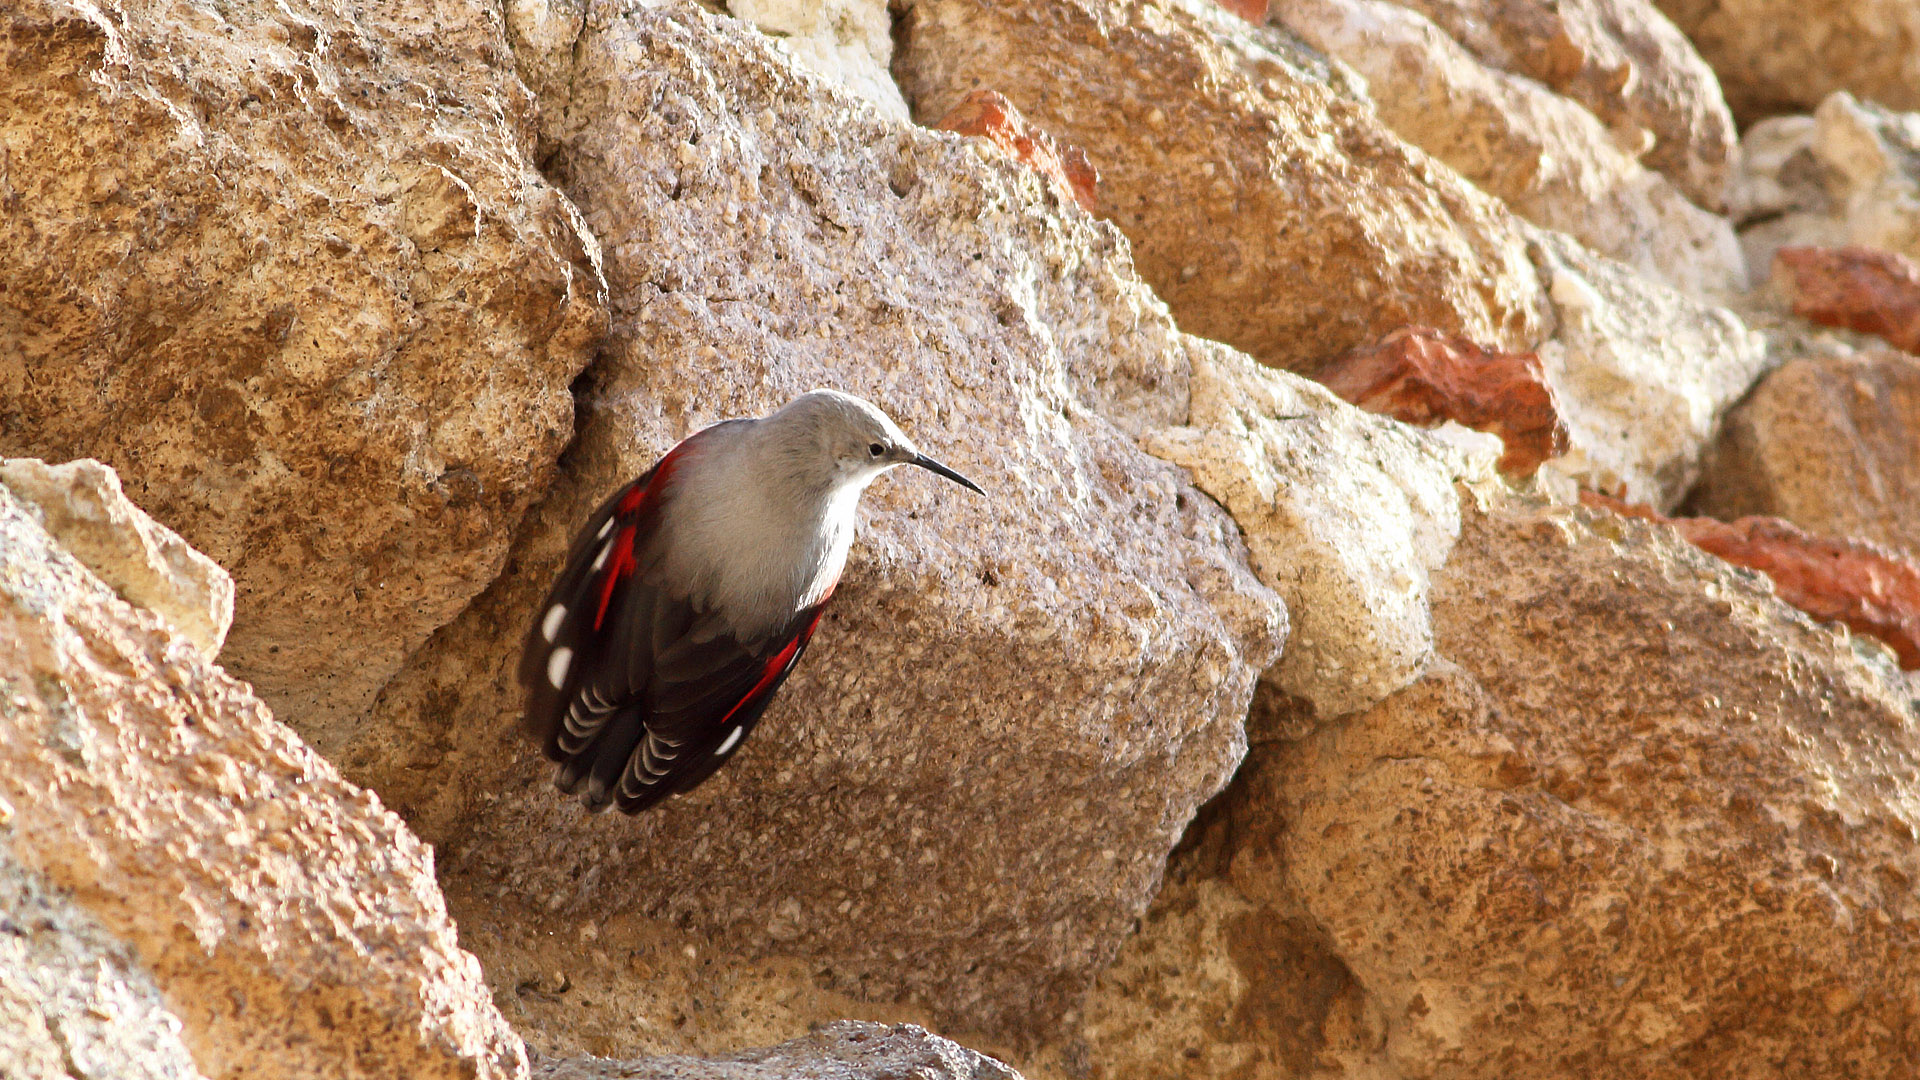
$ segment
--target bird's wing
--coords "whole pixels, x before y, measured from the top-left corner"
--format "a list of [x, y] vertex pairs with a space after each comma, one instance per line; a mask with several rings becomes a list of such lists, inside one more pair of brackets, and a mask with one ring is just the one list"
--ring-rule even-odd
[[675, 466], [676, 447], [648, 472], [605, 502], [587, 521], [526, 639], [518, 677], [526, 690], [526, 723], [542, 739], [547, 756], [561, 764], [556, 782], [571, 794], [585, 783], [588, 808], [601, 811], [616, 800], [623, 811], [635, 814], [670, 794], [688, 791], [710, 776], [745, 738], [805, 649], [824, 604], [803, 611], [778, 632], [747, 642], [730, 633], [721, 621], [660, 586], [649, 563], [664, 490]]

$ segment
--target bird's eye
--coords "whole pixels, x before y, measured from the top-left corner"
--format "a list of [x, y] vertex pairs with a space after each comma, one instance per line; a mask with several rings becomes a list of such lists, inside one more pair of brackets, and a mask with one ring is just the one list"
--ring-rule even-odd
[[871, 443], [868, 449], [871, 456], [875, 458], [881, 457], [885, 452], [885, 447], [880, 443]]

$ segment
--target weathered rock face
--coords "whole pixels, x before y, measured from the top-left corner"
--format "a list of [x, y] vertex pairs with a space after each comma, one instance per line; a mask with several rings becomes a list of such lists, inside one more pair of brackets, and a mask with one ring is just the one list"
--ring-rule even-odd
[[1647, 0], [1408, 0], [1404, 5], [1428, 18], [1487, 65], [1535, 81], [1583, 106], [1608, 127], [1614, 143], [1669, 179], [1695, 204], [1714, 211], [1722, 207], [1736, 152], [1735, 129], [1713, 72], [1679, 31]]
[[910, 1076], [917, 1080], [1020, 1080], [1020, 1074], [1005, 1065], [912, 1025], [889, 1026], [869, 1023], [844, 1022], [827, 1025], [809, 1036], [771, 1047], [716, 1058], [662, 1057], [630, 1061], [583, 1058], [537, 1062], [532, 1075], [538, 1080], [798, 1080], [886, 1080]]
[[[1366, 79], [1368, 96], [1379, 105], [1381, 119], [1402, 138], [1430, 153], [1534, 223], [1569, 234], [1591, 248], [1691, 295], [1712, 295], [1746, 289], [1747, 272], [1741, 248], [1727, 219], [1693, 204], [1673, 180], [1640, 164], [1641, 139], [1632, 139], [1627, 147], [1584, 105], [1554, 92], [1537, 80], [1487, 64], [1414, 9], [1384, 0], [1288, 0], [1277, 12], [1286, 25], [1313, 46], [1353, 67]], [[1725, 180], [1729, 142], [1712, 147], [1713, 162], [1688, 161], [1679, 175], [1698, 174], [1693, 190], [1710, 206], [1719, 207]]]
[[[604, 360], [580, 387], [585, 416], [556, 494], [531, 515], [505, 576], [427, 647], [385, 694], [378, 722], [347, 754], [349, 772], [384, 793], [440, 848], [448, 889], [486, 897], [503, 891], [581, 927], [639, 912], [683, 922], [732, 951], [805, 957], [820, 982], [875, 998], [912, 997], [953, 1023], [1013, 1033], [1046, 1027], [1069, 1005], [1148, 900], [1166, 853], [1193, 810], [1235, 767], [1254, 678], [1276, 658], [1285, 609], [1250, 573], [1233, 522], [1178, 470], [1136, 447], [1146, 430], [1185, 421], [1189, 357], [1211, 346], [1183, 337], [1126, 267], [1123, 243], [1024, 166], [950, 136], [888, 126], [840, 96], [795, 94], [795, 76], [751, 30], [686, 9], [591, 11], [576, 47], [569, 108], [549, 114], [554, 168], [604, 244], [616, 315]], [[759, 413], [818, 383], [870, 396], [931, 452], [985, 484], [990, 501], [916, 476], [892, 476], [867, 495], [862, 539], [812, 651], [740, 757], [700, 792], [640, 818], [590, 817], [550, 788], [547, 768], [519, 731], [512, 673], [521, 634], [574, 529], [592, 505], [690, 430], [725, 416]]]
[[1733, 188], [1731, 213], [1742, 225], [1740, 234], [1754, 278], [1765, 279], [1778, 249], [1788, 246], [1838, 247], [1853, 246], [1889, 251], [1920, 261], [1920, 113], [1897, 113], [1840, 92], [1821, 101], [1811, 116], [1783, 116], [1753, 125], [1743, 138], [1743, 166]]
[[1920, 748], [1909, 690], [1892, 671], [1860, 664], [1844, 639], [1812, 626], [1726, 568], [1691, 552], [1662, 528], [1557, 509], [1472, 515], [1448, 566], [1434, 578], [1438, 651], [1453, 661], [1373, 710], [1287, 747], [1239, 793], [1231, 881], [1253, 900], [1297, 898], [1386, 1019], [1385, 1054], [1400, 1076], [1590, 1076], [1901, 1075], [1920, 1050], [1907, 976], [1920, 952], [1919, 843]]
[[210, 663], [218, 654], [233, 618], [234, 587], [226, 571], [138, 508], [124, 495], [117, 474], [97, 461], [81, 460], [54, 467], [34, 458], [0, 459], [0, 481], [62, 547], [130, 603], [154, 612], [197, 648]]
[[1859, 248], [1793, 248], [1781, 248], [1775, 256], [1775, 284], [1788, 298], [1794, 313], [1814, 323], [1871, 334], [1910, 354], [1920, 354], [1920, 265], [1897, 253]]
[[117, 468], [131, 496], [233, 572], [239, 601], [223, 660], [325, 747], [336, 744], [405, 655], [470, 599], [498, 569], [512, 531], [570, 433], [569, 382], [585, 363], [599, 314], [597, 272], [575, 213], [526, 161], [530, 98], [510, 73], [498, 18], [487, 3], [228, 3], [216, 7], [160, 0], [84, 4], [27, 0], [0, 13], [0, 152], [7, 156], [0, 229], [0, 351], [0, 453], [57, 460], [89, 455]]
[[24, 934], [0, 934], [0, 1012], [21, 1018], [1, 1047], [0, 1074], [30, 1075], [54, 1038], [74, 1058], [76, 1075], [215, 1077], [512, 1077], [525, 1069], [522, 1047], [493, 1008], [473, 958], [460, 951], [432, 877], [431, 852], [371, 795], [344, 783], [252, 696], [152, 614], [129, 606], [56, 544], [19, 501], [0, 487], [0, 845], [0, 926], [23, 919]]
[[913, 0], [904, 10], [894, 68], [918, 119], [931, 124], [973, 90], [999, 91], [1040, 128], [1086, 150], [1101, 175], [1101, 211], [1129, 237], [1139, 269], [1188, 331], [1231, 344], [1270, 365], [1310, 372], [1336, 354], [1412, 323], [1452, 330], [1496, 348], [1530, 348], [1550, 326], [1543, 292], [1518, 223], [1497, 203], [1393, 137], [1362, 102], [1347, 96], [1277, 31], [1252, 27], [1208, 0], [1056, 0], [1041, 4], [1006, 4], [977, 0]]
[[1757, 514], [1780, 516], [1819, 534], [1865, 538], [1911, 554], [1920, 554], [1920, 358], [1887, 350], [1849, 355], [1819, 355], [1794, 360], [1767, 377], [1728, 417], [1700, 485], [1690, 499], [1691, 510], [1725, 519]]
[[1834, 92], [1845, 91], [1899, 109], [1920, 109], [1920, 11], [1902, 0], [1855, 0], [1806, 6], [1786, 0], [1657, 0], [1660, 7], [1688, 36], [1715, 71], [1728, 104], [1744, 128], [1772, 115], [1807, 111]]
[[892, 50], [891, 25], [885, 0], [726, 0], [728, 11], [775, 37], [780, 48], [790, 53], [801, 66], [851, 90], [887, 118], [903, 122], [910, 118], [907, 106], [889, 72]]

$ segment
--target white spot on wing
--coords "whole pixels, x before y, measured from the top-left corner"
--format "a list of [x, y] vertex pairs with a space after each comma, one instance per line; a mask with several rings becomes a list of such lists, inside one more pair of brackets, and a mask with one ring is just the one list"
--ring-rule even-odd
[[596, 539], [601, 539], [607, 536], [614, 526], [615, 520], [611, 515], [604, 523], [596, 535]]
[[547, 673], [550, 683], [556, 690], [563, 688], [574, 650], [569, 648], [563, 647], [552, 651], [547, 664]]
[[590, 568], [591, 572], [597, 572], [603, 567], [609, 556], [613, 543], [609, 542], [601, 548]]
[[744, 727], [736, 726], [729, 734], [720, 746], [715, 751], [716, 756], [725, 755], [738, 743], [744, 733]]
[[547, 642], [552, 643], [555, 639], [561, 624], [567, 612], [566, 606], [556, 604], [548, 610], [542, 621], [542, 634]]

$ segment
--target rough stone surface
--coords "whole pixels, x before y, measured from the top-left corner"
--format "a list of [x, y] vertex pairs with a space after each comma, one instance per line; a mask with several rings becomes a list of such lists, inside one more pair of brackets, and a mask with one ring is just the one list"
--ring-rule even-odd
[[1742, 168], [1733, 187], [1731, 213], [1739, 224], [1751, 274], [1760, 279], [1770, 272], [1775, 252], [1785, 246], [1860, 247], [1883, 250], [1920, 260], [1920, 113], [1897, 113], [1837, 92], [1820, 103], [1812, 115], [1783, 116], [1756, 124], [1744, 135]]
[[1582, 503], [1672, 527], [1691, 544], [1731, 564], [1762, 572], [1772, 581], [1781, 599], [1818, 620], [1839, 622], [1888, 644], [1905, 669], [1920, 668], [1920, 562], [1885, 547], [1856, 538], [1816, 536], [1779, 517], [1749, 516], [1727, 522], [1697, 517], [1670, 518], [1642, 506], [1625, 504], [1590, 492], [1582, 492]]
[[1423, 427], [1450, 421], [1499, 436], [1505, 448], [1498, 463], [1501, 471], [1518, 476], [1530, 475], [1541, 463], [1567, 450], [1567, 437], [1535, 354], [1488, 353], [1470, 342], [1426, 328], [1411, 328], [1393, 333], [1377, 345], [1349, 352], [1320, 373], [1317, 380], [1344, 399], [1366, 410]]
[[1079, 148], [1059, 145], [1048, 134], [1027, 123], [1005, 97], [988, 89], [968, 95], [933, 126], [965, 135], [981, 137], [1044, 175], [1084, 209], [1093, 212], [1097, 209], [1097, 173]]
[[1520, 507], [1469, 517], [1449, 565], [1434, 578], [1434, 633], [1445, 664], [1377, 708], [1251, 760], [1236, 788], [1230, 880], [1250, 900], [1283, 906], [1297, 899], [1385, 1019], [1384, 1055], [1400, 1077], [1905, 1076], [1920, 1053], [1920, 1007], [1907, 989], [1920, 949], [1919, 739], [1912, 688], [1891, 667], [1862, 662], [1843, 636], [1812, 625], [1736, 571], [1689, 549], [1668, 530], [1583, 510]]
[[1840, 327], [1874, 335], [1907, 353], [1920, 353], [1920, 265], [1897, 253], [1858, 248], [1837, 249], [1789, 247], [1780, 249], [1775, 256], [1775, 272], [1795, 314], [1819, 325]]
[[1885, 350], [1848, 355], [1817, 355], [1795, 359], [1767, 377], [1727, 418], [1700, 484], [1688, 502], [1690, 511], [1728, 520], [1749, 515], [1776, 515], [1818, 534], [1864, 538], [1910, 554], [1920, 554], [1920, 358]]
[[1529, 349], [1549, 327], [1541, 282], [1526, 256], [1524, 230], [1504, 207], [1400, 140], [1276, 30], [1252, 27], [1208, 0], [1051, 0], [1031, 5], [984, 0], [911, 0], [902, 18], [894, 70], [919, 120], [931, 123], [974, 90], [991, 89], [1008, 97], [1031, 123], [1085, 150], [1102, 175], [1101, 211], [1129, 237], [1140, 273], [1165, 300], [1184, 329], [1240, 348], [1267, 364], [1310, 373], [1333, 356], [1406, 325], [1431, 325], [1503, 349]]
[[[552, 165], [604, 244], [616, 315], [603, 359], [581, 385], [582, 428], [553, 496], [529, 517], [506, 574], [412, 661], [345, 762], [440, 848], [447, 888], [476, 902], [503, 892], [581, 930], [554, 940], [555, 965], [591, 965], [590, 928], [632, 913], [690, 926], [730, 953], [801, 957], [821, 985], [874, 999], [922, 1001], [946, 1025], [1015, 1033], [1054, 1024], [1145, 906], [1173, 840], [1237, 764], [1254, 677], [1274, 661], [1285, 629], [1284, 606], [1249, 572], [1234, 523], [1176, 467], [1137, 448], [1145, 431], [1185, 421], [1189, 357], [1216, 347], [1182, 336], [1125, 264], [1125, 243], [1016, 161], [979, 154], [958, 136], [887, 125], [839, 94], [804, 95], [789, 67], [752, 31], [684, 7], [622, 11], [593, 10], [575, 47], [569, 108], [549, 113]], [[738, 759], [699, 792], [639, 818], [590, 817], [550, 788], [548, 768], [518, 728], [513, 669], [523, 628], [586, 511], [683, 435], [719, 417], [759, 413], [823, 382], [874, 399], [928, 450], [987, 486], [991, 499], [897, 474], [868, 492], [857, 552], [807, 658]]]
[[1749, 389], [1771, 362], [1763, 339], [1728, 310], [1705, 305], [1651, 285], [1621, 267], [1547, 233], [1532, 248], [1550, 287], [1557, 327], [1553, 337], [1537, 349], [1572, 449], [1548, 466], [1588, 487], [1666, 509], [1678, 502], [1698, 477], [1702, 453], [1716, 432], [1720, 416]]
[[893, 48], [887, 0], [725, 0], [729, 12], [776, 37], [779, 47], [794, 57], [801, 66], [841, 86], [872, 105], [883, 117], [900, 122], [909, 121], [909, 109], [889, 71]]
[[596, 1058], [537, 1061], [532, 1074], [535, 1080], [806, 1080], [893, 1080], [907, 1076], [917, 1080], [1020, 1080], [1020, 1074], [1006, 1065], [912, 1025], [889, 1026], [870, 1023], [842, 1022], [827, 1025], [811, 1035], [774, 1046], [715, 1058], [665, 1056], [629, 1061], [614, 1061]]
[[56, 544], [17, 500], [0, 490], [0, 814], [0, 834], [16, 861], [96, 922], [148, 974], [181, 1026], [178, 1036], [202, 1071], [213, 1077], [511, 1077], [525, 1069], [522, 1046], [493, 1008], [474, 958], [460, 951], [433, 878], [431, 852], [370, 794], [346, 784], [251, 695], [148, 612], [129, 606]]
[[14, 860], [7, 845], [7, 822], [0, 820], [0, 1076], [22, 1080], [204, 1080], [181, 1037], [182, 1023], [168, 1008], [158, 986], [126, 946], [71, 899]]
[[129, 602], [155, 612], [211, 661], [218, 655], [233, 616], [234, 586], [225, 570], [127, 500], [116, 473], [89, 458], [54, 466], [36, 459], [0, 459], [0, 483], [24, 504], [56, 541]]
[[1728, 104], [1744, 129], [1772, 115], [1808, 111], [1832, 93], [1844, 91], [1899, 109], [1920, 109], [1920, 9], [1907, 0], [1841, 0], [1813, 5], [1786, 0], [1657, 0], [1661, 9], [1683, 30], [1714, 70]]
[[1710, 210], [1722, 209], [1737, 150], [1735, 128], [1714, 73], [1680, 31], [1647, 0], [1408, 0], [1404, 5], [1427, 17], [1486, 64], [1535, 81], [1585, 107], [1611, 129], [1613, 142], [1674, 182], [1691, 201]]
[[402, 659], [497, 573], [513, 529], [570, 435], [569, 382], [585, 363], [600, 311], [597, 273], [577, 216], [527, 160], [531, 99], [511, 73], [495, 6], [482, 0], [187, 3], [182, 0], [22, 0], [0, 11], [0, 351], [0, 454], [59, 460], [92, 456], [117, 469], [131, 499], [232, 572], [239, 595], [223, 661], [324, 746], [336, 744]]
[[1535, 224], [1569, 234], [1591, 248], [1691, 295], [1708, 295], [1745, 290], [1748, 270], [1738, 241], [1728, 220], [1693, 204], [1672, 181], [1640, 164], [1636, 151], [1616, 146], [1613, 135], [1587, 108], [1534, 80], [1485, 64], [1418, 11], [1386, 0], [1288, 0], [1279, 11], [1286, 25], [1313, 46], [1349, 64], [1367, 80], [1368, 96], [1379, 105], [1381, 118], [1402, 138], [1431, 154]]
[[1456, 479], [1486, 480], [1499, 453], [1497, 440], [1482, 436], [1465, 448], [1346, 405], [1321, 386], [1279, 373], [1264, 372], [1238, 354], [1224, 350], [1194, 363], [1188, 424], [1154, 434], [1146, 444], [1151, 451], [1188, 468], [1203, 491], [1229, 510], [1246, 536], [1255, 570], [1286, 599], [1295, 630], [1272, 680], [1287, 695], [1306, 700], [1319, 715], [1337, 716], [1371, 704], [1412, 680], [1433, 659], [1428, 597], [1428, 575], [1444, 563], [1460, 524]]

